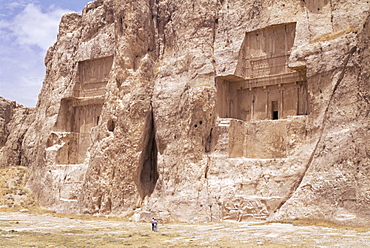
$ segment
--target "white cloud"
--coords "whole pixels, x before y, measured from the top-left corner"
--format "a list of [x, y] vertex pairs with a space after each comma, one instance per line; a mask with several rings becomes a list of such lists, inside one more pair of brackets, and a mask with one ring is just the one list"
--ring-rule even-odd
[[41, 48], [33, 49], [23, 46], [0, 45], [0, 62], [1, 66], [0, 75], [0, 95], [11, 100], [15, 100], [20, 103], [27, 106], [35, 106], [37, 96], [40, 91], [45, 73], [45, 68], [43, 64], [43, 56], [41, 50]]
[[0, 8], [0, 16], [3, 20], [3, 18], [7, 19], [12, 18], [22, 10], [25, 8], [27, 4], [30, 4], [34, 2], [33, 0], [0, 0], [1, 3]]
[[16, 15], [11, 24], [12, 24], [11, 31], [12, 29], [12, 34], [16, 37], [16, 41], [21, 45], [28, 45], [30, 46], [35, 45], [41, 48], [46, 51], [56, 40], [56, 37], [61, 16], [66, 13], [71, 11], [60, 9], [52, 9], [48, 12], [43, 13], [40, 6], [32, 4], [28, 4], [25, 8], [20, 14]]
[[9, 3], [6, 7], [9, 9], [15, 9], [20, 7], [24, 7], [26, 5], [25, 1], [16, 1]]
[[46, 51], [56, 40], [60, 20], [62, 15], [70, 11], [53, 6], [43, 10], [41, 6], [25, 1], [13, 1], [12, 5], [0, 6], [0, 13], [4, 8], [16, 11], [10, 15], [9, 11], [6, 19], [0, 16], [0, 63], [1, 67], [0, 74], [0, 95], [11, 100], [15, 100], [20, 103], [29, 106], [34, 106], [37, 100], [37, 96], [41, 89], [42, 83], [45, 73], [45, 68], [43, 62]]

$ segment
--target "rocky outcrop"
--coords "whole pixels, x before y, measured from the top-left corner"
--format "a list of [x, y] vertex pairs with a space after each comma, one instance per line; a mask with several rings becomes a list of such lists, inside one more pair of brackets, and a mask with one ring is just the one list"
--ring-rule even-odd
[[[368, 55], [369, 29], [370, 20], [368, 17], [359, 28], [341, 37], [332, 39], [328, 37], [325, 41], [317, 42], [308, 45], [310, 52], [303, 48], [299, 59], [311, 60], [320, 51], [325, 51], [320, 57], [320, 61], [312, 61], [312, 76], [318, 81], [324, 78], [330, 78], [326, 96], [327, 100], [320, 107], [320, 116], [319, 135], [304, 176], [298, 188], [293, 192], [291, 197], [273, 217], [275, 219], [308, 218], [313, 217], [338, 221], [348, 224], [356, 224], [367, 225], [369, 221], [368, 212], [369, 199], [367, 195], [369, 185], [367, 179], [370, 162], [368, 141], [369, 137], [369, 85], [367, 81], [369, 59]], [[324, 71], [321, 65], [326, 65]]]
[[13, 111], [16, 106], [16, 103], [14, 102], [9, 101], [1, 97], [0, 100], [0, 146], [4, 146], [6, 142], [7, 138], [9, 134], [9, 130], [7, 129], [7, 125], [11, 120], [13, 115]]
[[134, 220], [147, 220], [154, 215], [165, 221], [199, 221], [264, 219], [319, 218], [349, 224], [368, 224], [368, 146], [369, 89], [366, 80], [369, 68], [367, 41], [369, 4], [365, 1], [291, 1], [244, 1], [212, 0], [194, 1], [150, 0], [128, 1], [97, 0], [88, 4], [81, 15], [69, 14], [62, 18], [58, 40], [45, 56], [46, 76], [36, 109], [36, 118], [23, 139], [21, 164], [29, 167], [30, 177], [28, 184], [43, 206], [62, 212], [127, 215]]
[[34, 109], [22, 106], [13, 101], [9, 101], [4, 99], [5, 98], [0, 98], [0, 168], [3, 168], [11, 166], [18, 166], [22, 164], [27, 164], [21, 159], [24, 159], [23, 155], [22, 144], [25, 134], [29, 126], [33, 123], [34, 119]]

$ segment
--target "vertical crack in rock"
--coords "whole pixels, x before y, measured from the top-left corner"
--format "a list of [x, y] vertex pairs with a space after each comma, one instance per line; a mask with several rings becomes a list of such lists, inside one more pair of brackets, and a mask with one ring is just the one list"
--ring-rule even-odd
[[210, 133], [206, 140], [205, 149], [205, 153], [208, 153], [212, 151], [213, 149], [213, 138], [212, 136], [213, 128], [211, 128]]
[[142, 155], [142, 160], [141, 158], [142, 163], [139, 169], [139, 182], [138, 186], [141, 199], [143, 199], [147, 196], [150, 196], [153, 192], [158, 178], [157, 163], [157, 151], [158, 153], [155, 137], [155, 128], [154, 121], [153, 112], [152, 109], [149, 115], [148, 114], [148, 119], [147, 123], [149, 123], [148, 131], [145, 143], [146, 144]]
[[325, 127], [326, 127], [326, 120], [328, 120], [328, 115], [329, 109], [331, 105], [335, 94], [339, 85], [342, 81], [345, 75], [346, 69], [347, 69], [347, 65], [350, 59], [357, 49], [356, 45], [348, 52], [348, 56], [344, 59], [343, 65], [343, 69], [340, 74], [337, 81], [334, 86], [329, 100], [324, 112], [324, 116], [321, 127], [318, 140], [317, 141], [305, 168], [304, 172], [303, 172], [301, 177], [292, 187], [290, 191], [290, 193], [287, 197], [286, 200], [282, 201], [278, 207], [276, 208], [275, 212], [278, 210], [290, 199], [301, 184], [308, 170], [311, 166], [314, 156], [316, 153], [321, 142]]

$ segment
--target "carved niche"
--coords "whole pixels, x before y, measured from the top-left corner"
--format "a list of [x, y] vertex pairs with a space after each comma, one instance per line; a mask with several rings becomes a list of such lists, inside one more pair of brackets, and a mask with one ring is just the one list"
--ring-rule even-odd
[[60, 139], [48, 145], [49, 146], [54, 145], [56, 142], [62, 145], [58, 149], [55, 161], [58, 164], [82, 164], [85, 158], [87, 150], [90, 145], [91, 135], [91, 129], [98, 125], [104, 100], [105, 89], [109, 78], [109, 74], [111, 70], [113, 61], [113, 56], [89, 60], [78, 62], [78, 72], [75, 86], [71, 96], [62, 100], [57, 122], [56, 121], [54, 136], [60, 137]]
[[216, 79], [218, 95], [218, 113], [221, 118], [234, 118], [247, 121], [254, 120], [269, 120], [285, 118], [290, 115], [304, 115], [309, 113], [307, 90], [304, 70], [299, 72], [289, 68], [288, 65], [290, 53], [294, 43], [296, 23], [289, 23], [272, 26], [252, 32], [246, 33], [240, 52], [239, 59], [235, 75], [219, 77]]

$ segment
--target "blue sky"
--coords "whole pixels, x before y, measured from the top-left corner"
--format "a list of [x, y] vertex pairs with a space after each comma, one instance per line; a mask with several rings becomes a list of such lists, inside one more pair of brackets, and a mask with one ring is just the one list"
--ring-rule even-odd
[[80, 13], [89, 0], [0, 0], [0, 95], [6, 99], [15, 101], [26, 106], [33, 107], [36, 105], [38, 93], [40, 92], [45, 74], [44, 58], [48, 48], [54, 44], [57, 35], [59, 22], [63, 14], [70, 12], [75, 12]]

